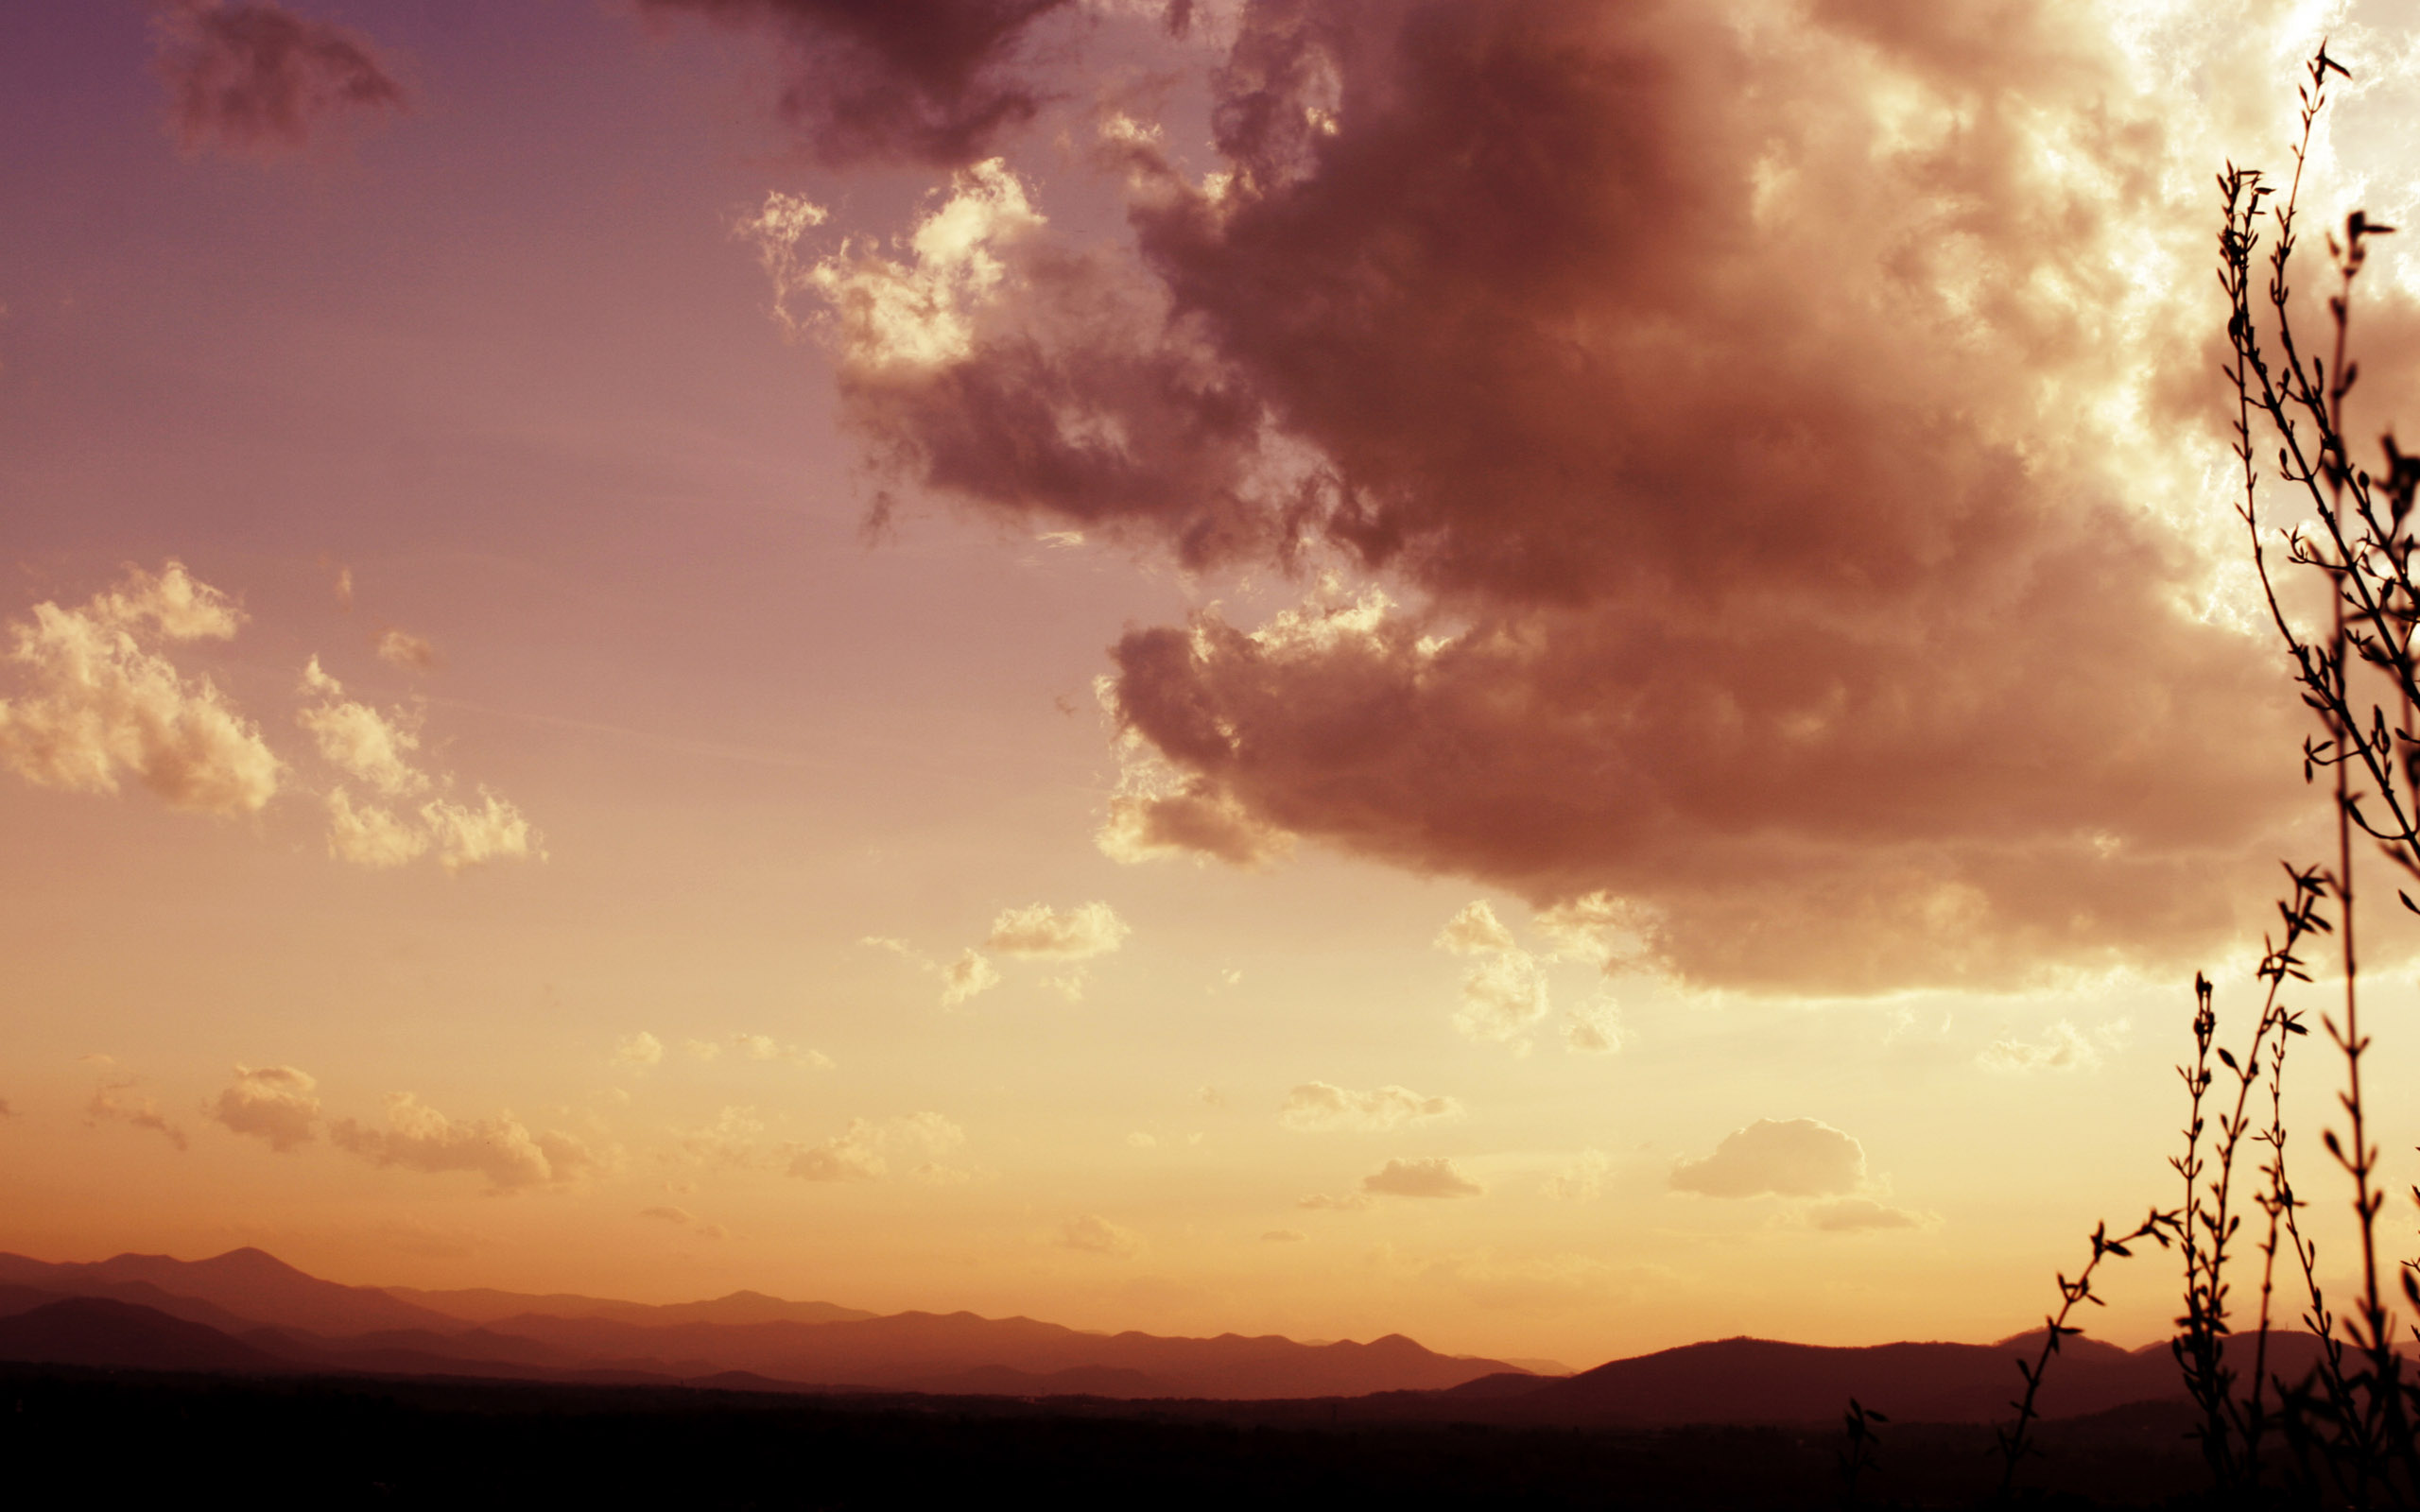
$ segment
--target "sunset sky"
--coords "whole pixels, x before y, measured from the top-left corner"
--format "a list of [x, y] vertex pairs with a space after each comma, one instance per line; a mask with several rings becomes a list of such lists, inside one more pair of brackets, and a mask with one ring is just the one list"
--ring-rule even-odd
[[[1582, 1365], [1704, 1337], [1992, 1339], [2035, 1322], [2093, 1224], [2166, 1204], [2195, 969], [2238, 1014], [2281, 861], [2322, 858], [2282, 659], [2256, 622], [2229, 485], [2213, 174], [2227, 159], [2287, 167], [2295, 66], [2324, 34], [2356, 73], [2305, 189], [2314, 215], [2420, 216], [2420, 4], [2188, 0], [301, 0], [273, 4], [0, 3], [0, 1247], [54, 1261], [257, 1246], [335, 1280], [689, 1299], [746, 1288], [866, 1308], [1024, 1314], [1086, 1328], [1372, 1338]], [[2392, 237], [2365, 275], [2357, 436], [2420, 410], [2420, 261]], [[2412, 940], [2378, 931], [2379, 1086], [2420, 1086]], [[2095, 1330], [2148, 1340], [2175, 1310], [2169, 1265], [2135, 1261]], [[2420, 1100], [2384, 1108], [2388, 1191], [2420, 1180]], [[2319, 1119], [2334, 1076], [2313, 1040], [2298, 1091]]]

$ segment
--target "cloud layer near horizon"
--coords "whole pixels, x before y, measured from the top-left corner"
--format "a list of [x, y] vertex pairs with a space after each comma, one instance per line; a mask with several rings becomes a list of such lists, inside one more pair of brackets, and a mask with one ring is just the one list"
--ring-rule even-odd
[[1105, 116], [1099, 152], [1127, 180], [1136, 255], [1063, 242], [1012, 171], [980, 163], [896, 253], [852, 245], [784, 281], [827, 301], [847, 413], [878, 462], [924, 488], [1046, 529], [1075, 526], [1206, 568], [1329, 564], [1342, 576], [1256, 628], [1219, 612], [1123, 636], [1105, 692], [1130, 763], [1102, 840], [1116, 856], [1184, 851], [1255, 865], [1302, 835], [1396, 867], [1479, 879], [1547, 908], [1597, 896], [1630, 912], [1643, 963], [1700, 983], [1799, 992], [2019, 984], [2061, 968], [2171, 961], [2223, 940], [2290, 804], [2288, 703], [2263, 646], [2190, 610], [2208, 597], [2208, 566], [2159, 513], [2193, 486], [2154, 442], [2198, 402], [2204, 372], [2204, 203], [2168, 83], [2092, 8], [2052, 0], [1980, 12], [1850, 0], [1795, 9], [1256, 0], [1213, 83], [1219, 172], [1188, 177], [1149, 122]]

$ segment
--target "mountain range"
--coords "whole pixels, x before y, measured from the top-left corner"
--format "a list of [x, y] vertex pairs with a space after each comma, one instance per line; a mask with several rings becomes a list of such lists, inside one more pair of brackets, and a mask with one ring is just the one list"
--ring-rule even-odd
[[[1851, 1396], [1900, 1421], [1986, 1422], [2005, 1418], [2020, 1383], [2014, 1361], [2039, 1351], [2039, 1333], [1984, 1345], [1920, 1341], [1845, 1349], [1736, 1337], [1611, 1362], [1574, 1376], [1548, 1375], [1503, 1361], [1441, 1355], [1404, 1336], [1312, 1345], [1279, 1336], [1192, 1338], [1088, 1332], [1028, 1318], [912, 1312], [889, 1315], [744, 1291], [711, 1300], [659, 1306], [579, 1296], [351, 1286], [313, 1277], [256, 1248], [194, 1261], [130, 1254], [100, 1262], [56, 1263], [0, 1253], [0, 1360], [252, 1375], [346, 1374], [676, 1385], [754, 1391], [1266, 1401], [1353, 1399], [1353, 1416], [1548, 1425], [1796, 1423], [1835, 1420]], [[2132, 1351], [2077, 1337], [2066, 1342], [2037, 1404], [2047, 1417], [2075, 1417], [2183, 1395], [2166, 1345]], [[2316, 1350], [2306, 1335], [2273, 1337], [2270, 1366], [2291, 1379], [2308, 1369]]]
[[[130, 1366], [130, 1332], [145, 1314], [156, 1318], [162, 1349], [186, 1369], [203, 1329], [227, 1341], [230, 1368], [660, 1382], [749, 1375], [773, 1389], [917, 1390], [974, 1394], [1272, 1399], [1442, 1390], [1492, 1374], [1527, 1374], [1504, 1361], [1443, 1356], [1396, 1334], [1366, 1343], [1305, 1344], [1282, 1337], [1167, 1338], [1133, 1332], [1106, 1336], [1027, 1318], [911, 1313], [884, 1316], [822, 1302], [796, 1302], [746, 1292], [708, 1301], [661, 1307], [568, 1295], [528, 1296], [493, 1291], [411, 1291], [344, 1285], [311, 1276], [258, 1249], [243, 1248], [199, 1262], [130, 1254], [96, 1263], [56, 1263], [0, 1254], [0, 1359]], [[93, 1349], [79, 1354], [72, 1340], [77, 1327], [95, 1330]]]

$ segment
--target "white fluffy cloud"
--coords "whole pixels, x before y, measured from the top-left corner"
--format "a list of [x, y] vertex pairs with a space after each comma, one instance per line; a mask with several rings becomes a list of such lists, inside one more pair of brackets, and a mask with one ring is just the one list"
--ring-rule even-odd
[[449, 873], [497, 860], [544, 859], [540, 838], [517, 808], [482, 786], [476, 807], [442, 799], [423, 806], [420, 812], [423, 822], [437, 843], [440, 862]]
[[1564, 1025], [1565, 1044], [1570, 1051], [1586, 1054], [1611, 1054], [1620, 1050], [1622, 1040], [1618, 1013], [1612, 1001], [1602, 999], [1572, 1011]]
[[426, 672], [437, 668], [441, 660], [434, 646], [426, 639], [389, 627], [373, 638], [373, 647], [377, 656], [389, 664], [408, 672]]
[[1471, 1039], [1491, 1041], [1515, 1041], [1548, 1014], [1549, 999], [1546, 978], [1537, 959], [1520, 947], [1485, 901], [1473, 901], [1449, 920], [1434, 943], [1455, 954], [1478, 957], [1463, 977], [1461, 1005], [1454, 1017], [1455, 1025]]
[[672, 1130], [680, 1153], [697, 1163], [721, 1168], [735, 1168], [755, 1163], [759, 1157], [757, 1139], [767, 1128], [751, 1107], [724, 1107], [714, 1124], [691, 1130]]
[[998, 985], [1002, 979], [997, 971], [985, 957], [970, 948], [947, 967], [940, 969], [943, 983], [942, 1005], [953, 1006]]
[[1005, 272], [998, 249], [1044, 225], [1015, 176], [997, 159], [976, 164], [958, 175], [955, 194], [927, 217], [908, 239], [909, 262], [890, 261], [873, 248], [845, 245], [833, 256], [808, 263], [796, 250], [803, 233], [824, 219], [822, 208], [775, 192], [759, 215], [739, 228], [755, 238], [766, 267], [774, 280], [777, 309], [794, 329], [804, 324], [788, 316], [789, 296], [811, 292], [824, 306], [812, 319], [831, 335], [845, 369], [862, 382], [920, 373], [966, 357], [972, 349], [975, 315], [1001, 287]]
[[1835, 1196], [1855, 1192], [1866, 1182], [1866, 1156], [1858, 1142], [1841, 1130], [1810, 1118], [1785, 1120], [1761, 1119], [1726, 1136], [1708, 1158], [1678, 1162], [1668, 1181], [1673, 1190], [1719, 1197], [1741, 1198], [1768, 1194], [1799, 1197]]
[[344, 697], [341, 684], [326, 674], [314, 655], [307, 663], [302, 681], [302, 692], [318, 696], [319, 701], [297, 712], [297, 724], [313, 734], [320, 758], [391, 799], [426, 790], [430, 780], [412, 765], [419, 746], [416, 722], [401, 714], [383, 714], [367, 704]]
[[[542, 842], [516, 806], [480, 786], [475, 806], [431, 791], [451, 787], [451, 774], [433, 778], [413, 764], [420, 745], [416, 718], [396, 711], [385, 713], [345, 696], [343, 684], [323, 670], [315, 655], [303, 670], [301, 691], [316, 700], [298, 712], [297, 723], [313, 735], [320, 757], [348, 778], [369, 785], [377, 799], [358, 805], [341, 783], [331, 788], [324, 800], [329, 816], [328, 846], [332, 856], [358, 865], [382, 868], [404, 865], [433, 850], [448, 873], [493, 861], [544, 858]], [[404, 813], [384, 805], [420, 799]]]
[[251, 1068], [238, 1064], [233, 1068], [233, 1079], [206, 1108], [208, 1115], [234, 1133], [264, 1139], [273, 1150], [283, 1153], [313, 1141], [321, 1108], [313, 1076], [290, 1065]]
[[1353, 1193], [1338, 1195], [1316, 1194], [1307, 1194], [1297, 1200], [1296, 1207], [1307, 1211], [1364, 1211], [1375, 1206], [1375, 1199], [1365, 1193]]
[[2122, 1020], [2104, 1025], [2088, 1036], [2068, 1021], [2063, 1019], [2048, 1028], [2039, 1040], [2028, 1041], [2011, 1034], [1995, 1041], [1977, 1057], [1979, 1063], [1993, 1070], [2019, 1074], [2035, 1071], [2092, 1071], [2101, 1066], [2101, 1047], [2115, 1048], [2123, 1042], [2129, 1024]]
[[328, 843], [330, 853], [339, 860], [372, 868], [385, 868], [406, 865], [427, 851], [431, 838], [425, 831], [375, 803], [356, 808], [344, 786], [331, 788], [323, 801], [328, 815]]
[[946, 1182], [961, 1175], [938, 1164], [938, 1159], [965, 1142], [962, 1128], [938, 1112], [920, 1111], [882, 1121], [854, 1118], [845, 1132], [816, 1144], [786, 1143], [777, 1152], [786, 1160], [787, 1174], [804, 1180], [827, 1182], [879, 1179], [889, 1173], [890, 1159], [926, 1158], [911, 1174], [923, 1181]]
[[1078, 963], [1073, 970], [1043, 981], [1071, 1002], [1082, 1000], [1084, 982], [1083, 961], [1117, 951], [1132, 930], [1106, 902], [1097, 902], [1060, 911], [1044, 902], [1000, 912], [980, 947], [969, 947], [946, 966], [926, 955], [903, 939], [867, 936], [859, 943], [889, 951], [942, 981], [942, 1005], [953, 1007], [1002, 984], [1004, 977], [984, 951], [1013, 958]]
[[173, 559], [156, 576], [133, 569], [121, 585], [73, 610], [47, 601], [34, 607], [31, 620], [12, 623], [9, 659], [20, 670], [26, 692], [0, 701], [0, 760], [31, 782], [74, 791], [113, 793], [130, 777], [174, 807], [221, 815], [255, 813], [276, 794], [282, 767], [254, 725], [240, 714], [209, 679], [187, 679], [167, 658], [164, 647], [183, 642], [232, 639], [243, 617], [229, 596], [194, 579]]
[[1396, 1084], [1367, 1091], [1354, 1091], [1317, 1081], [1295, 1086], [1288, 1093], [1278, 1116], [1286, 1127], [1304, 1132], [1341, 1130], [1387, 1130], [1408, 1123], [1459, 1116], [1464, 1109], [1456, 1099], [1446, 1096], [1424, 1096]]
[[1651, 910], [1639, 903], [1599, 890], [1538, 911], [1531, 925], [1554, 942], [1556, 957], [1586, 961], [1608, 971], [1651, 963], [1656, 927]]
[[1374, 1194], [1431, 1198], [1476, 1196], [1484, 1194], [1485, 1188], [1464, 1175], [1445, 1157], [1391, 1160], [1377, 1172], [1362, 1178], [1363, 1191]]
[[1564, 1168], [1547, 1180], [1541, 1189], [1542, 1194], [1555, 1201], [1590, 1201], [1601, 1195], [1612, 1166], [1610, 1159], [1603, 1153], [1593, 1148], [1583, 1150]]
[[230, 596], [191, 577], [181, 564], [172, 558], [156, 577], [133, 569], [120, 588], [95, 596], [87, 610], [104, 622], [121, 627], [149, 627], [166, 641], [232, 640], [245, 616]]
[[[274, 797], [287, 770], [253, 723], [243, 716], [208, 678], [186, 679], [166, 654], [178, 643], [232, 639], [245, 617], [231, 596], [195, 579], [173, 559], [157, 575], [132, 569], [121, 584], [71, 610], [47, 601], [12, 626], [8, 660], [21, 669], [25, 691], [0, 700], [0, 762], [33, 782], [75, 791], [113, 792], [130, 777], [176, 807], [223, 815], [256, 813]], [[305, 666], [300, 690], [308, 701], [295, 714], [320, 760], [341, 776], [323, 795], [331, 855], [366, 868], [393, 868], [433, 851], [449, 872], [491, 861], [544, 856], [539, 838], [516, 807], [482, 787], [475, 803], [445, 796], [453, 779], [420, 768], [418, 717], [351, 698], [314, 656]]]
[[994, 966], [972, 947], [947, 966], [940, 964], [899, 938], [869, 936], [860, 939], [862, 944], [887, 951], [913, 964], [922, 971], [941, 977], [942, 984], [942, 1005], [954, 1006], [999, 984], [1002, 978]]
[[997, 917], [982, 948], [1011, 956], [1061, 960], [1082, 960], [1117, 951], [1132, 929], [1103, 902], [1094, 902], [1059, 913], [1046, 904], [1036, 903], [1025, 908], [1005, 910]]
[[1056, 1243], [1062, 1247], [1116, 1258], [1131, 1258], [1140, 1253], [1144, 1246], [1141, 1236], [1097, 1214], [1086, 1213], [1070, 1219], [1063, 1224]]
[[1844, 1232], [1920, 1228], [1928, 1221], [1918, 1214], [1866, 1197], [1846, 1197], [1817, 1204], [1807, 1210], [1806, 1218], [1819, 1231]]
[[331, 1143], [377, 1165], [434, 1173], [467, 1171], [485, 1176], [494, 1190], [501, 1192], [568, 1183], [600, 1168], [604, 1161], [582, 1142], [559, 1130], [534, 1134], [508, 1111], [493, 1119], [456, 1120], [420, 1102], [409, 1091], [398, 1091], [385, 1098], [389, 1126], [379, 1130], [345, 1117], [329, 1124]]
[[612, 1058], [614, 1064], [636, 1067], [653, 1066], [661, 1062], [664, 1053], [663, 1043], [650, 1033], [642, 1031], [622, 1039], [616, 1042]]
[[769, 1036], [737, 1032], [731, 1037], [731, 1042], [745, 1058], [758, 1062], [780, 1061], [803, 1065], [817, 1069], [831, 1069], [834, 1063], [829, 1057], [813, 1049], [782, 1044]]
[[870, 1120], [853, 1119], [847, 1130], [816, 1145], [797, 1147], [791, 1154], [787, 1174], [810, 1181], [827, 1182], [877, 1179], [886, 1174], [889, 1166], [880, 1150], [880, 1131]]
[[1489, 903], [1482, 900], [1468, 903], [1447, 922], [1435, 941], [1437, 946], [1459, 954], [1490, 954], [1514, 951], [1517, 947], [1515, 939], [1499, 919]]

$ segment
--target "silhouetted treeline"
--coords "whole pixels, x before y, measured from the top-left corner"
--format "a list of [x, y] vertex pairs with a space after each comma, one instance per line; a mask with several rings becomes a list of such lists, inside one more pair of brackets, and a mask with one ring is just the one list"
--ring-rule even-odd
[[[0, 1456], [16, 1486], [87, 1486], [116, 1501], [267, 1479], [319, 1505], [630, 1505], [840, 1508], [968, 1503], [1227, 1508], [1311, 1505], [1789, 1509], [1839, 1506], [1836, 1434], [1767, 1428], [1557, 1429], [1356, 1421], [1332, 1403], [1123, 1402], [1088, 1399], [799, 1398], [695, 1390], [460, 1382], [212, 1377], [0, 1366]], [[2184, 1407], [2171, 1402], [2050, 1425], [2035, 1472], [2046, 1506], [2152, 1506], [2195, 1465]], [[1991, 1434], [1978, 1425], [1893, 1424], [1877, 1468], [1863, 1479], [1864, 1506], [1973, 1506]]]

